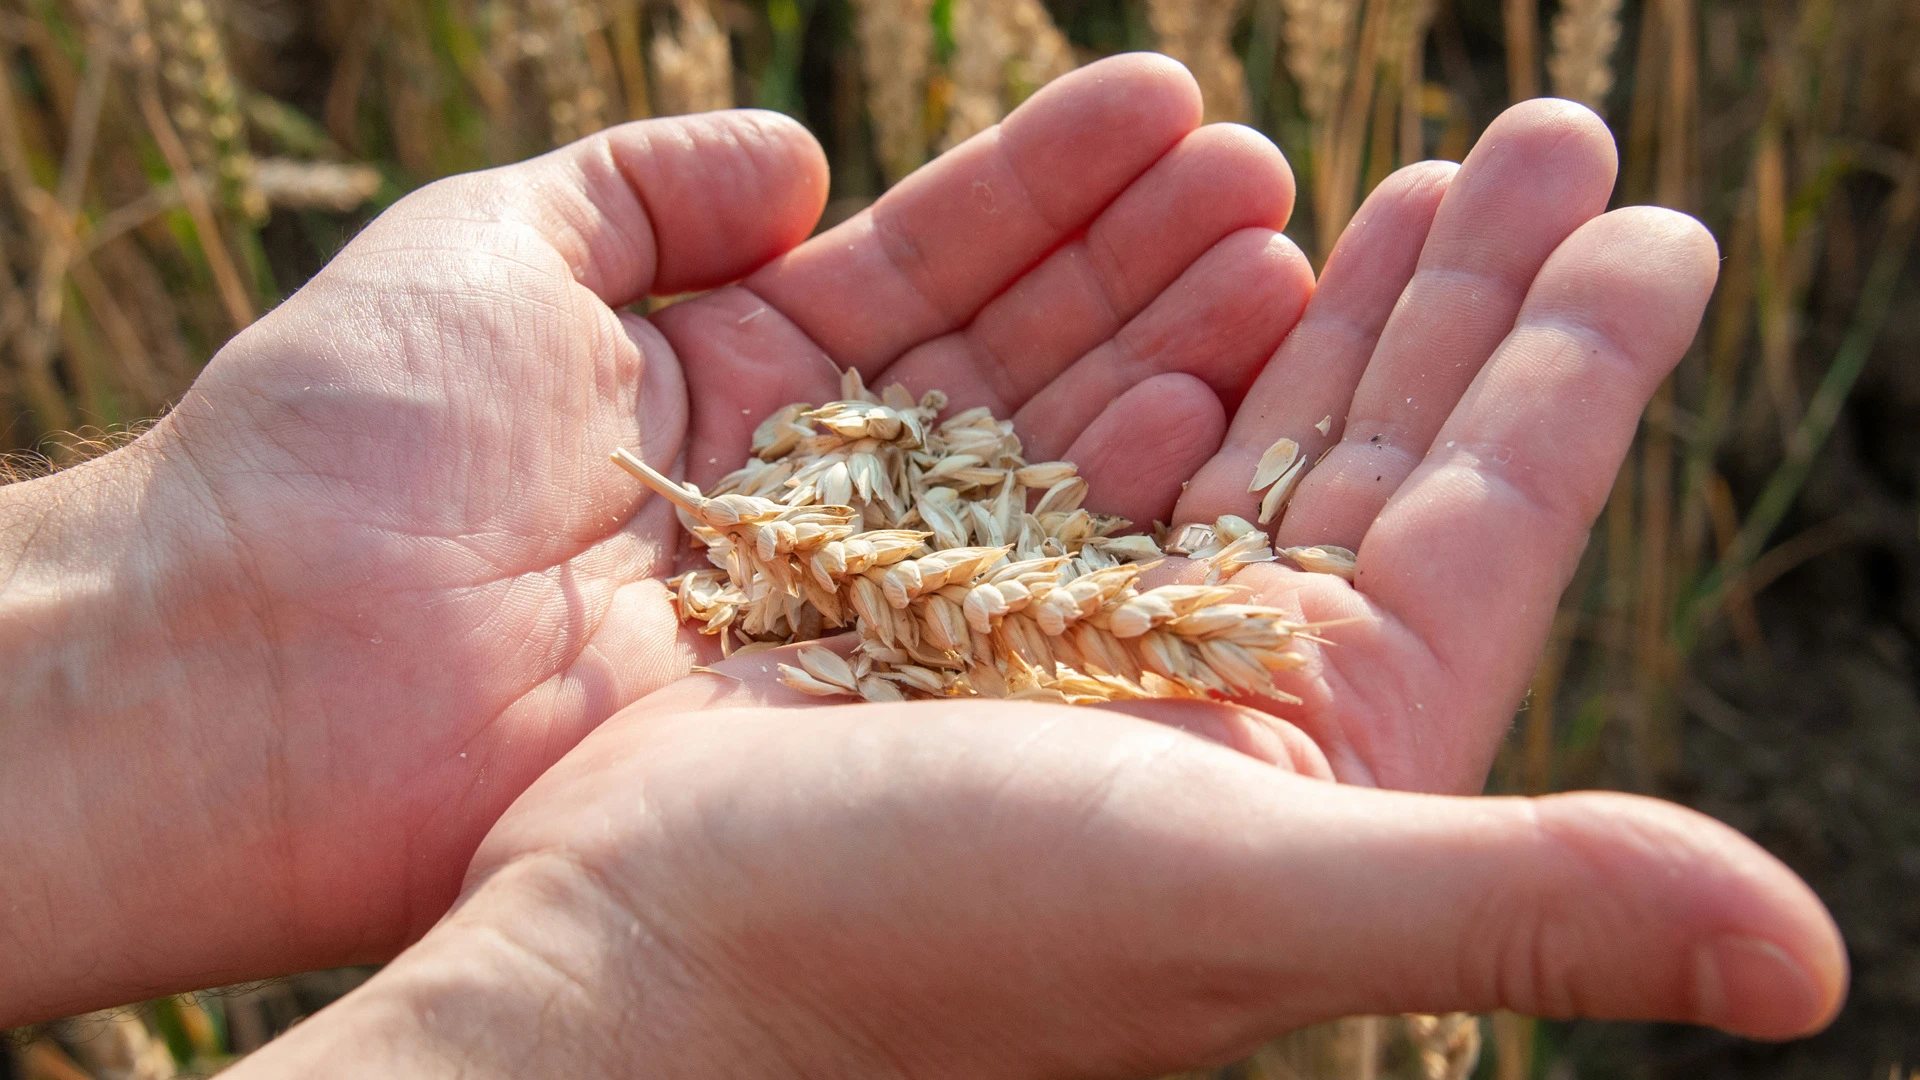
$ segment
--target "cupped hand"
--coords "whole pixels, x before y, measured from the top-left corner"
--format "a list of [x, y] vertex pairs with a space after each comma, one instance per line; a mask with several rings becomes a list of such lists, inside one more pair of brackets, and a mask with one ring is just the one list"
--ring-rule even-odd
[[1256, 518], [1261, 497], [1246, 490], [1261, 454], [1281, 437], [1296, 440], [1309, 467], [1272, 528], [1276, 547], [1334, 545], [1358, 552], [1355, 580], [1258, 564], [1233, 579], [1265, 602], [1287, 606], [1328, 627], [1310, 670], [1278, 680], [1305, 703], [1266, 706], [1310, 737], [1342, 780], [1407, 790], [1477, 793], [1539, 659], [1555, 612], [1650, 397], [1692, 340], [1717, 274], [1716, 244], [1698, 221], [1652, 206], [1606, 211], [1617, 162], [1609, 130], [1590, 110], [1566, 101], [1535, 100], [1511, 108], [1491, 125], [1460, 167], [1434, 161], [1401, 169], [1374, 191], [1339, 240], [1310, 302], [1241, 405], [1220, 451], [1194, 478], [1175, 511], [1180, 521], [1210, 521], [1223, 512]]
[[512, 806], [479, 850], [466, 895], [442, 924], [362, 990], [272, 1045], [248, 1067], [283, 1076], [297, 1064], [426, 1075], [1056, 1077], [1145, 1077], [1227, 1060], [1292, 1027], [1342, 1015], [1510, 1008], [1531, 1014], [1688, 1020], [1773, 1039], [1808, 1032], [1833, 1014], [1845, 979], [1838, 937], [1816, 898], [1789, 871], [1728, 828], [1674, 806], [1619, 794], [1475, 799], [1378, 791], [1299, 775], [1299, 748], [1246, 709], [1203, 702], [1133, 702], [1125, 710], [966, 700], [790, 709], [737, 703], [783, 697], [765, 653], [737, 657], [648, 697], [595, 731]]
[[[439, 182], [407, 197], [358, 235], [310, 284], [224, 349], [147, 444], [178, 483], [164, 502], [188, 506], [213, 535], [218, 570], [196, 574], [171, 615], [192, 673], [188, 706], [143, 714], [172, 775], [193, 775], [194, 812], [175, 815], [172, 844], [193, 854], [168, 872], [180, 879], [265, 882], [235, 915], [220, 959], [176, 949], [221, 979], [388, 955], [443, 912], [480, 837], [515, 795], [608, 715], [685, 672], [708, 643], [680, 633], [662, 581], [681, 543], [671, 512], [607, 462], [613, 447], [634, 447], [659, 466], [705, 483], [741, 462], [756, 422], [790, 400], [832, 396], [836, 363], [938, 385], [964, 404], [1017, 408], [1040, 456], [1072, 453], [1116, 500], [1164, 517], [1182, 481], [1216, 449], [1228, 411], [1306, 300], [1312, 276], [1301, 254], [1277, 232], [1291, 210], [1291, 177], [1275, 148], [1244, 128], [1203, 128], [1193, 80], [1164, 57], [1128, 56], [1097, 63], [1047, 86], [1000, 125], [932, 163], [853, 219], [804, 244], [828, 192], [822, 153], [798, 125], [768, 113], [734, 112], [624, 125], [524, 164]], [[621, 310], [644, 296], [714, 289], [643, 318]], [[167, 892], [142, 889], [135, 906], [165, 905]]]

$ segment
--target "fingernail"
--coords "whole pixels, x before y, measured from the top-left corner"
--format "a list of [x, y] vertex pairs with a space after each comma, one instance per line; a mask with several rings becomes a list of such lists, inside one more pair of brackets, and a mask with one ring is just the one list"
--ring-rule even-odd
[[1695, 992], [1699, 1021], [1715, 1027], [1774, 1037], [1785, 1037], [1803, 1032], [1824, 1015], [1825, 998], [1807, 969], [1774, 943], [1749, 936], [1728, 935], [1705, 942], [1695, 950]]

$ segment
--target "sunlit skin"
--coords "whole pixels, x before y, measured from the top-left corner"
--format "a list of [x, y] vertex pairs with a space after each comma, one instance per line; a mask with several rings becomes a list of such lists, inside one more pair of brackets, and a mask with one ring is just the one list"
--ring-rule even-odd
[[[1498, 119], [1463, 166], [1428, 163], [1397, 172], [1363, 205], [1320, 280], [1285, 236], [1293, 179], [1271, 143], [1240, 127], [1203, 126], [1193, 81], [1169, 60], [1129, 55], [1075, 71], [842, 226], [806, 240], [827, 195], [825, 161], [800, 126], [743, 111], [625, 125], [520, 165], [431, 184], [383, 214], [302, 290], [222, 350], [174, 412], [136, 444], [77, 470], [0, 491], [0, 652], [8, 655], [0, 809], [0, 863], [36, 869], [0, 882], [0, 930], [18, 964], [0, 976], [0, 1024], [300, 968], [391, 958], [467, 894], [453, 917], [280, 1056], [445, 1046], [514, 1053], [512, 1026], [486, 1017], [568, 1005], [587, 1057], [552, 1061], [591, 1075], [626, 1052], [685, 1052], [666, 1073], [792, 1071], [855, 1060], [877, 1072], [1116, 1075], [1221, 1055], [1289, 1025], [1345, 1011], [1495, 1007], [1697, 1020], [1777, 1038], [1819, 1026], [1838, 1004], [1845, 967], [1831, 922], [1803, 884], [1732, 832], [1670, 806], [1594, 795], [1531, 803], [1382, 793], [1372, 787], [1464, 795], [1478, 790], [1644, 403], [1691, 338], [1716, 273], [1714, 242], [1691, 218], [1645, 207], [1604, 213], [1615, 161], [1605, 125], [1567, 102], [1529, 102]], [[1280, 541], [1356, 547], [1358, 583], [1259, 566], [1237, 578], [1256, 599], [1340, 623], [1285, 707], [1140, 706], [1134, 716], [999, 704], [806, 708], [752, 671], [681, 679], [713, 646], [678, 628], [663, 585], [681, 544], [670, 509], [606, 461], [616, 445], [704, 485], [739, 464], [754, 424], [780, 404], [834, 397], [836, 364], [1013, 416], [1033, 459], [1080, 462], [1096, 506], [1146, 522], [1254, 511], [1245, 483], [1262, 449], [1284, 434], [1318, 458], [1279, 528]], [[621, 310], [642, 297], [703, 291], [646, 319]]]

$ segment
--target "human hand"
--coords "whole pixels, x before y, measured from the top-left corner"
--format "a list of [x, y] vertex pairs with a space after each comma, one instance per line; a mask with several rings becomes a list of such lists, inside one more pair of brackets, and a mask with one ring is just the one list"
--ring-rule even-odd
[[1234, 578], [1262, 602], [1291, 607], [1309, 621], [1335, 623], [1309, 671], [1277, 680], [1305, 703], [1271, 708], [1310, 737], [1342, 780], [1422, 792], [1477, 793], [1542, 652], [1553, 616], [1651, 395], [1691, 342], [1717, 273], [1716, 244], [1697, 221], [1672, 211], [1638, 206], [1602, 214], [1612, 190], [1616, 159], [1610, 132], [1592, 112], [1570, 102], [1537, 99], [1511, 108], [1492, 124], [1460, 167], [1433, 161], [1400, 170], [1371, 194], [1331, 255], [1312, 300], [1235, 415], [1225, 443], [1181, 497], [1177, 520], [1206, 522], [1227, 511], [1253, 519], [1260, 497], [1245, 490], [1261, 452], [1282, 436], [1299, 442], [1309, 468], [1275, 529], [1276, 546], [1332, 544], [1358, 552], [1356, 581], [1256, 564]]
[[[661, 582], [678, 547], [672, 515], [605, 462], [619, 444], [704, 482], [732, 466], [765, 412], [833, 385], [827, 360], [936, 381], [964, 404], [1022, 405], [1036, 447], [1085, 459], [1090, 477], [1137, 517], [1161, 516], [1224, 431], [1224, 415], [1302, 307], [1312, 282], [1304, 258], [1275, 231], [1290, 212], [1292, 178], [1272, 145], [1243, 129], [1198, 127], [1200, 102], [1190, 77], [1165, 58], [1129, 56], [1088, 66], [1039, 93], [999, 127], [941, 158], [850, 222], [802, 246], [827, 192], [822, 155], [798, 125], [767, 114], [727, 113], [623, 126], [521, 165], [432, 184], [381, 215], [306, 287], [223, 349], [173, 413], [132, 447], [49, 480], [0, 490], [0, 578], [37, 587], [31, 612], [6, 611], [10, 756], [0, 777], [0, 820], [35, 823], [0, 836], [0, 860], [22, 869], [0, 885], [1, 927], [27, 959], [0, 979], [0, 1024], [195, 986], [389, 956], [445, 911], [480, 835], [531, 780], [614, 711], [685, 672], [705, 643], [680, 634]], [[616, 310], [644, 296], [705, 288], [745, 280], [642, 319]], [[168, 926], [160, 939], [128, 943], [125, 926]]]
[[777, 708], [793, 693], [770, 681], [776, 654], [740, 656], [646, 698], [590, 735], [509, 809], [479, 850], [466, 895], [444, 922], [361, 990], [292, 1031], [242, 1066], [239, 1076], [354, 1071], [428, 1075], [1078, 1077], [1148, 1076], [1230, 1059], [1284, 1030], [1342, 1014], [1507, 1009], [1540, 1015], [1649, 1018], [1706, 1023], [1766, 1038], [1804, 1034], [1832, 1016], [1844, 983], [1844, 954], [1820, 903], [1790, 872], [1728, 828], [1674, 806], [1620, 794], [1474, 799], [1386, 792], [1311, 778], [1312, 750], [1245, 709], [1185, 700], [1084, 709], [1005, 701]]

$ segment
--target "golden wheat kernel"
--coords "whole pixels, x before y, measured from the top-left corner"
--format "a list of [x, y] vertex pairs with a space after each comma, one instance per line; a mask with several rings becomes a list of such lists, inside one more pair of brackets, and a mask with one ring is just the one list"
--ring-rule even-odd
[[1267, 449], [1257, 463], [1253, 477], [1247, 489], [1250, 493], [1259, 491], [1275, 483], [1300, 457], [1299, 445], [1295, 440], [1282, 437]]
[[1353, 551], [1333, 545], [1288, 547], [1279, 551], [1278, 555], [1292, 562], [1301, 569], [1310, 572], [1331, 574], [1349, 581], [1354, 581], [1357, 573], [1357, 556]]

